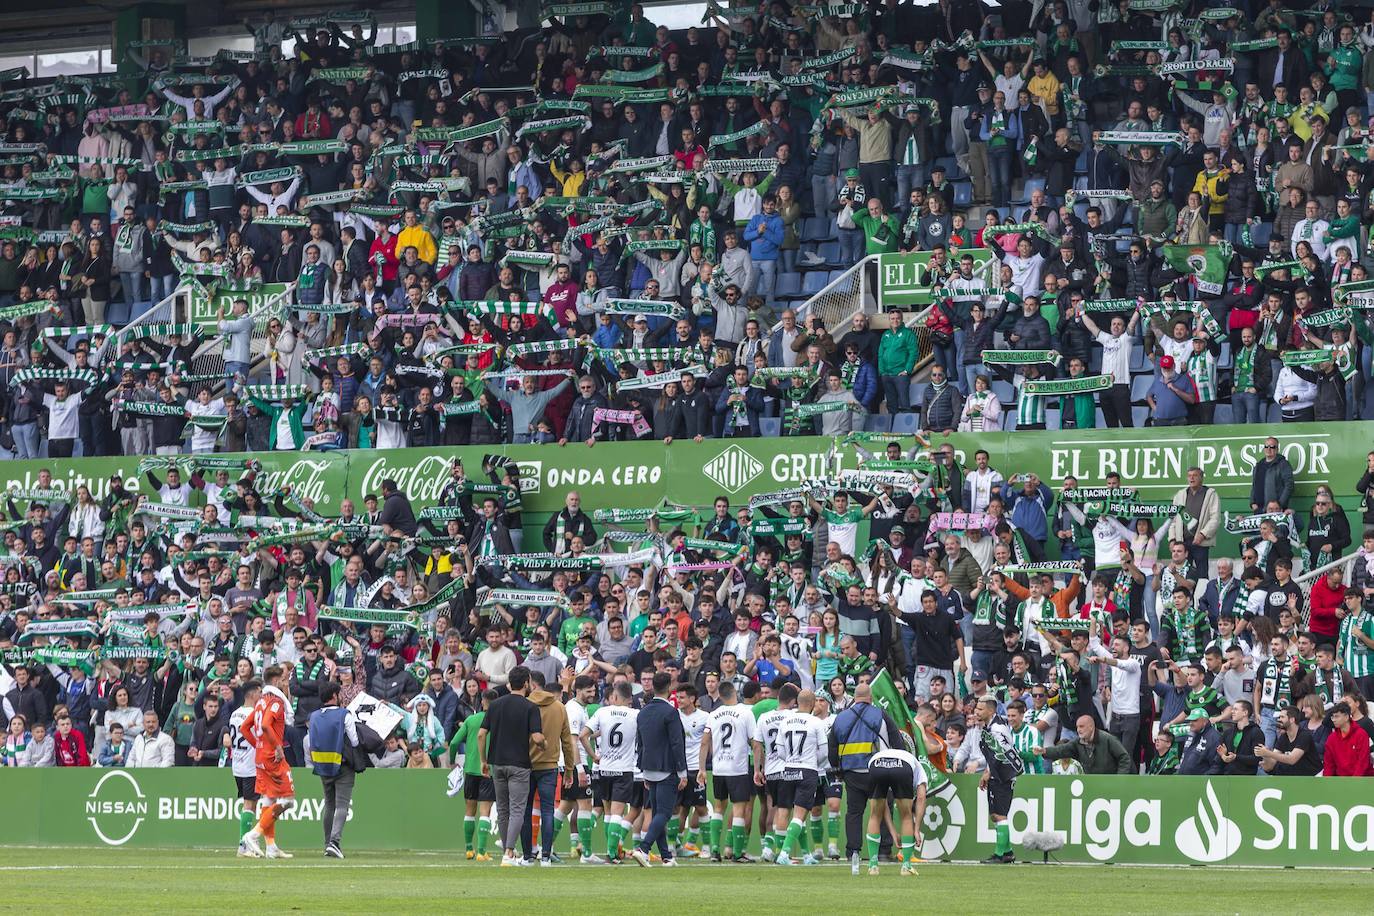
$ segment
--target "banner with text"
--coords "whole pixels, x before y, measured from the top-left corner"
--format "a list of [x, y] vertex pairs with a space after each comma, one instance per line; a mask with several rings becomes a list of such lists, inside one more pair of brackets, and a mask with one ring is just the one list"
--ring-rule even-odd
[[[1307, 866], [1368, 868], [1374, 845], [1374, 810], [1363, 782], [1348, 778], [1312, 778], [1084, 776], [1025, 776], [1018, 780], [1009, 818], [1012, 841], [1019, 856], [1039, 858], [1020, 846], [1029, 832], [1057, 834], [1065, 845], [1052, 855], [1060, 862], [1171, 865]], [[12, 841], [34, 845], [131, 847], [233, 847], [238, 838], [234, 782], [225, 768], [125, 769], [11, 769], [0, 777], [11, 800], [8, 819]], [[372, 770], [358, 776], [346, 836], [349, 849], [424, 849], [432, 852], [461, 849], [461, 833], [455, 826], [463, 802], [445, 796], [446, 770]], [[923, 829], [923, 858], [969, 861], [987, 856], [995, 841], [985, 792], [978, 790], [976, 775], [955, 775], [945, 789], [928, 797]], [[298, 803], [278, 825], [284, 848], [315, 848], [321, 844], [321, 783], [304, 768], [294, 772]]]

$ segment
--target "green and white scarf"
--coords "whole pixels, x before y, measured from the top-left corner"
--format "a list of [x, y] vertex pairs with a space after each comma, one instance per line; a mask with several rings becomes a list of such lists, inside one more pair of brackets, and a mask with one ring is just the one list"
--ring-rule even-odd
[[1084, 376], [1083, 377], [1046, 380], [1028, 380], [1023, 383], [1021, 390], [1023, 396], [1039, 397], [1072, 394], [1080, 394], [1104, 391], [1111, 388], [1113, 384], [1112, 376], [1108, 375]]

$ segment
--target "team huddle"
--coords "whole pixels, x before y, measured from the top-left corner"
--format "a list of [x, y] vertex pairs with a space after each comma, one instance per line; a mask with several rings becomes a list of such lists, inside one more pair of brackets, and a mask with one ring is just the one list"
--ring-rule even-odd
[[[698, 707], [695, 687], [680, 684], [671, 695], [682, 730], [683, 765], [666, 828], [666, 853], [653, 854], [641, 849], [652, 818], [654, 774], [644, 760], [640, 716], [648, 696], [639, 697], [627, 681], [609, 686], [604, 705], [595, 705], [595, 679], [582, 675], [574, 680], [565, 706], [576, 759], [571, 771], [560, 755], [565, 788], [548, 837], [551, 844], [567, 826], [572, 855], [583, 864], [617, 864], [630, 857], [644, 866], [655, 861], [671, 867], [679, 857], [748, 863], [755, 860], [747, 853], [750, 827], [757, 823], [762, 860], [783, 865], [816, 864], [823, 858], [839, 859], [841, 804], [845, 791], [860, 815], [868, 798], [874, 799], [867, 832], [869, 874], [877, 874], [881, 830], [900, 837], [901, 874], [914, 874], [925, 795], [925, 770], [906, 746], [893, 719], [870, 702], [865, 684], [862, 700], [836, 718], [826, 698], [792, 684], [779, 684], [776, 694], [756, 683], [719, 685], [719, 705], [709, 714]], [[469, 743], [463, 760], [467, 859], [489, 862], [488, 835], [497, 825], [493, 779], [471, 762], [477, 750]], [[472, 742], [485, 730], [480, 718], [500, 695], [491, 689], [484, 694], [484, 711], [468, 719], [454, 744]], [[501, 865], [552, 864], [558, 860], [550, 850], [533, 849], [522, 859], [508, 843]], [[593, 836], [598, 820], [605, 825], [604, 856], [593, 849]], [[858, 840], [851, 830], [848, 842], [853, 873], [859, 874]]]

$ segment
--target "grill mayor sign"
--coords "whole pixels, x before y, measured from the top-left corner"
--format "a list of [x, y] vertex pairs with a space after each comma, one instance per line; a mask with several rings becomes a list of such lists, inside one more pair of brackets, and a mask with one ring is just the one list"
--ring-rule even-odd
[[[1050, 449], [1050, 477], [1056, 484], [1072, 476], [1084, 485], [1099, 485], [1112, 473], [1120, 474], [1123, 481], [1142, 488], [1176, 488], [1183, 485], [1188, 467], [1200, 467], [1208, 484], [1218, 488], [1248, 489], [1253, 468], [1263, 457], [1262, 438], [1248, 441], [1221, 440], [1186, 440], [1162, 443], [1157, 440], [1119, 443], [1109, 440], [1093, 446], [1057, 447]], [[1326, 481], [1330, 475], [1329, 461], [1330, 447], [1326, 441], [1307, 439], [1286, 441], [1279, 436], [1281, 452], [1291, 463], [1296, 480]]]

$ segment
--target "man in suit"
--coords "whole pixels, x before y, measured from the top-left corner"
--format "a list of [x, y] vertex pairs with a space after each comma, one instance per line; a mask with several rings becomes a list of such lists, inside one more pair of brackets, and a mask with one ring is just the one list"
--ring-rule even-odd
[[643, 840], [632, 851], [631, 856], [643, 867], [649, 867], [649, 852], [656, 841], [665, 867], [673, 865], [673, 851], [667, 841], [666, 826], [680, 793], [686, 788], [687, 767], [684, 730], [680, 714], [668, 699], [674, 676], [667, 670], [654, 673], [652, 684], [654, 697], [639, 711], [636, 744], [639, 768], [648, 787], [648, 799], [653, 815]]

